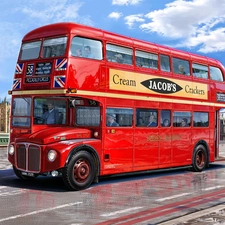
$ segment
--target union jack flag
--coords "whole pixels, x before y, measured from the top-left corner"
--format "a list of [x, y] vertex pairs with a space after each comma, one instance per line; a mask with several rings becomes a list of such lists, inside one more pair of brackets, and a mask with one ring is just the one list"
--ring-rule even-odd
[[23, 68], [24, 64], [22, 63], [17, 63], [15, 71], [15, 74], [22, 74], [23, 70]]
[[13, 90], [20, 89], [21, 87], [21, 78], [16, 78], [18, 79], [14, 79], [13, 84]]
[[64, 75], [60, 76], [55, 76], [54, 79], [54, 88], [63, 88], [65, 85], [66, 76]]
[[67, 66], [67, 59], [63, 58], [64, 59], [58, 59], [56, 60], [55, 69], [56, 71], [61, 70], [66, 70]]

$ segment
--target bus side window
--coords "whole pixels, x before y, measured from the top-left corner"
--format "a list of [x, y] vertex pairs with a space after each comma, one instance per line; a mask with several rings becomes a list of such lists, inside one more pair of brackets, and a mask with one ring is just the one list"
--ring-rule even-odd
[[146, 127], [157, 127], [158, 125], [158, 111], [153, 109], [137, 109], [136, 112], [137, 117], [136, 118], [136, 126], [139, 127], [143, 126]]
[[119, 126], [120, 127], [130, 127], [132, 126], [133, 116], [133, 111], [132, 109], [122, 108], [107, 108], [106, 111], [106, 126], [111, 126], [115, 127]]
[[208, 127], [209, 123], [209, 114], [205, 112], [194, 112], [194, 127]]
[[191, 112], [181, 112], [175, 111], [173, 115], [173, 127], [190, 127], [191, 123]]
[[[75, 36], [74, 38], [73, 36], [71, 47], [70, 46], [71, 51], [71, 55], [74, 56], [82, 57], [87, 58], [99, 60], [102, 60], [103, 56], [102, 51], [102, 42], [97, 40], [89, 39]], [[78, 48], [80, 53], [78, 55]]]
[[220, 81], [224, 81], [223, 76], [223, 75], [220, 69], [216, 67], [210, 66], [210, 78], [211, 80]]
[[141, 67], [143, 66], [143, 61], [141, 57], [136, 56], [136, 66]]
[[108, 51], [107, 49], [106, 53], [106, 57], [107, 61], [113, 62], [114, 60], [113, 52], [112, 51]]
[[160, 120], [162, 128], [163, 127], [170, 127], [171, 123], [171, 114], [170, 110], [162, 110], [161, 113], [160, 117], [161, 116]]
[[190, 70], [189, 61], [181, 59], [175, 58], [174, 57], [172, 58], [173, 64], [173, 72], [176, 74], [180, 74], [188, 76], [190, 76]]
[[206, 79], [208, 78], [208, 67], [203, 65], [193, 63], [192, 66], [192, 72], [194, 77], [196, 77]]
[[153, 53], [150, 53], [142, 51], [136, 50], [136, 54], [135, 52], [136, 58], [136, 65], [140, 67], [155, 69], [158, 69], [158, 55]]
[[107, 61], [114, 62], [122, 64], [125, 64], [132, 65], [133, 50], [129, 48], [124, 47], [111, 44], [107, 44], [106, 47], [106, 57]]
[[164, 55], [160, 55], [160, 67], [162, 71], [170, 72], [171, 71], [170, 66], [170, 61], [169, 56]]

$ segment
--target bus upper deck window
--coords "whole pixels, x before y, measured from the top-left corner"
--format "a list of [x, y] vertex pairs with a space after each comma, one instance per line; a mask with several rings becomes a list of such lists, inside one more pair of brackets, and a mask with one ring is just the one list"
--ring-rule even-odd
[[171, 71], [170, 66], [170, 61], [169, 56], [164, 55], [160, 55], [160, 67], [162, 71], [170, 72]]
[[172, 58], [173, 66], [173, 70], [175, 74], [180, 74], [188, 76], [190, 76], [190, 70], [189, 61], [177, 58]]
[[34, 41], [36, 42], [23, 43], [21, 49], [21, 53], [20, 58], [21, 60], [34, 59], [38, 58], [40, 50], [41, 42], [42, 41]]
[[67, 37], [62, 37], [58, 38], [46, 39], [43, 44], [43, 53], [42, 57], [45, 58], [53, 57], [62, 56], [65, 54], [67, 39]]
[[136, 65], [139, 67], [155, 69], [158, 69], [158, 55], [156, 54], [142, 51], [138, 51], [137, 49], [136, 54]]
[[216, 67], [210, 66], [210, 78], [211, 80], [220, 81], [224, 81], [223, 76], [223, 75], [220, 69]]
[[206, 79], [208, 78], [208, 68], [207, 66], [194, 63], [192, 65], [192, 72], [194, 77]]
[[106, 53], [107, 61], [119, 63], [119, 64], [123, 64], [132, 65], [133, 50], [130, 48], [120, 46], [111, 44], [107, 44], [106, 47]]
[[103, 56], [102, 51], [102, 45], [101, 41], [89, 39], [81, 37], [74, 37], [72, 41], [70, 51], [71, 51], [71, 55], [77, 57], [88, 58], [98, 60], [102, 60]]

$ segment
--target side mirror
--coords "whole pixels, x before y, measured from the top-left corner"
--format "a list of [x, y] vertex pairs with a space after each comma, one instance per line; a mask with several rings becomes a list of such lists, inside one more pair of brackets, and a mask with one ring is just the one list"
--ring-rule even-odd
[[76, 100], [75, 102], [75, 99], [71, 100], [69, 102], [69, 107], [71, 108], [75, 108], [76, 105], [75, 104]]

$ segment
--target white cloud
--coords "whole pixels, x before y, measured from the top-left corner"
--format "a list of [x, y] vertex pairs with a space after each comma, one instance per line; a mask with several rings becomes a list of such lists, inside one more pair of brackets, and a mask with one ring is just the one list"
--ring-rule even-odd
[[135, 5], [140, 3], [141, 2], [143, 1], [141, 0], [113, 0], [112, 3], [114, 5]]
[[187, 43], [183, 43], [183, 46], [191, 47], [195, 46], [199, 46], [199, 52], [207, 53], [210, 52], [216, 52], [225, 51], [225, 28], [219, 28], [217, 29], [216, 29], [207, 34], [208, 33], [203, 32], [199, 34], [195, 37], [191, 37], [185, 42]]
[[[166, 5], [165, 9], [156, 10], [145, 15], [150, 21], [149, 23], [143, 23], [140, 27], [143, 31], [150, 32], [154, 32], [164, 36], [176, 39], [185, 38], [185, 47], [193, 47], [201, 45], [199, 51], [204, 52], [212, 52], [222, 50], [224, 49], [224, 46], [221, 50], [221, 35], [224, 39], [224, 30], [220, 28], [224, 26], [225, 18], [225, 0], [197, 0], [189, 1], [179, 0], [175, 0], [175, 1]], [[203, 41], [207, 41], [207, 44], [203, 42]]]
[[134, 15], [131, 15], [127, 16], [124, 18], [126, 22], [125, 23], [129, 26], [127, 27], [132, 28], [132, 26], [133, 26], [135, 22], [143, 22], [146, 20], [143, 18], [143, 14], [138, 14]]
[[[67, 0], [61, 1], [56, 0], [54, 1], [50, 1], [41, 0], [37, 1], [31, 1], [33, 2], [29, 4], [31, 5], [26, 6], [21, 9], [22, 13], [26, 14], [29, 18], [38, 19], [39, 21], [48, 22], [67, 21], [69, 21], [74, 20], [78, 18], [78, 12], [83, 3], [79, 2], [76, 2], [72, 4], [67, 4]], [[41, 5], [41, 10], [40, 8]]]
[[117, 12], [113, 12], [109, 14], [108, 17], [112, 19], [116, 19], [116, 20], [120, 18], [122, 15], [122, 13]]

